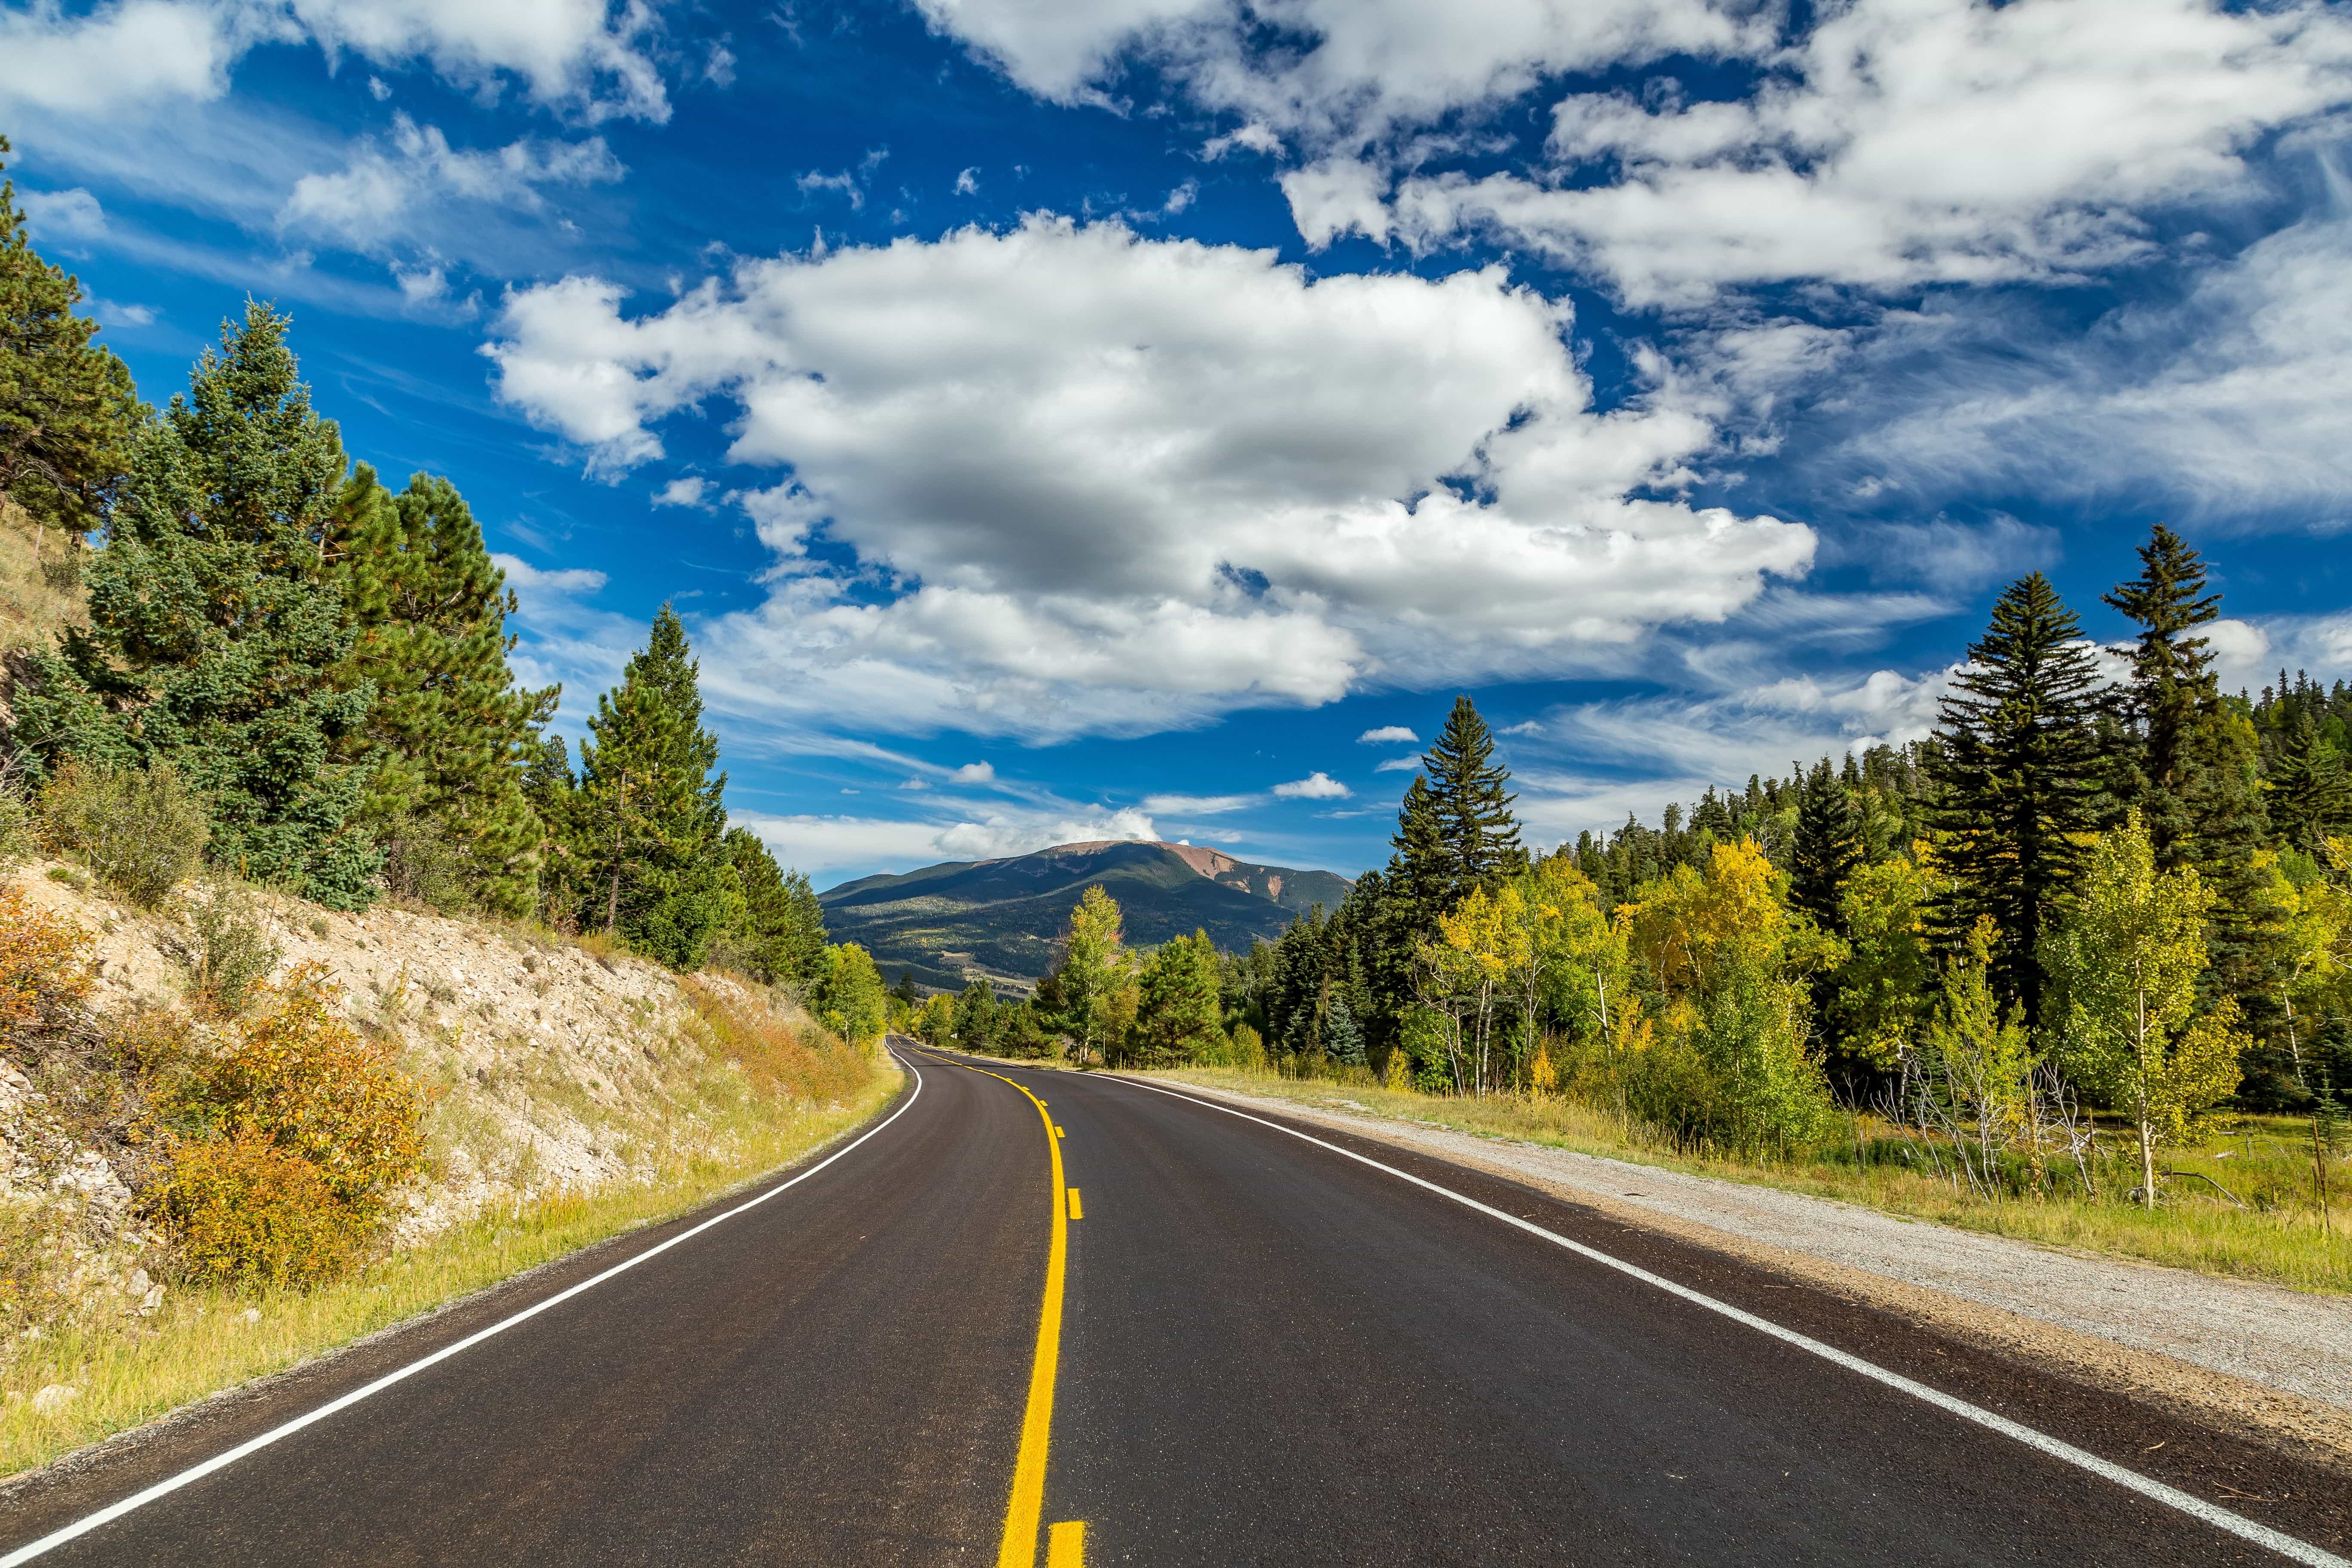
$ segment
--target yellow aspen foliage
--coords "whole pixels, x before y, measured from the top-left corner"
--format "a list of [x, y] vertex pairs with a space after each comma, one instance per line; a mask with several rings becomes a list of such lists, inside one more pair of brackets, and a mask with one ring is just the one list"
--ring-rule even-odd
[[21, 889], [0, 887], [0, 1038], [27, 1027], [49, 1023], [87, 995], [92, 982], [89, 961], [90, 935], [64, 916], [29, 907]]

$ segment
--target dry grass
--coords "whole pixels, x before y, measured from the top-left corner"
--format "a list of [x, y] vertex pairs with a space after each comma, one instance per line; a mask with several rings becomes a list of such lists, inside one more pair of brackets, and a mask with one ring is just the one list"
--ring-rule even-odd
[[[12, 503], [0, 498], [0, 654], [46, 644], [63, 626], [87, 623], [85, 594], [78, 582], [55, 581], [36, 564], [36, 531], [30, 518]], [[68, 543], [52, 528], [39, 542], [42, 559], [54, 567], [64, 563]]]
[[[213, 1394], [270, 1374], [614, 1235], [684, 1213], [803, 1156], [873, 1117], [898, 1089], [899, 1078], [887, 1061], [761, 1018], [758, 1010], [721, 996], [709, 1006], [698, 996], [706, 1025], [740, 1032], [766, 1048], [710, 1064], [675, 1090], [679, 1137], [633, 1182], [617, 1183], [590, 1195], [566, 1192], [500, 1208], [372, 1266], [343, 1282], [299, 1293], [196, 1289], [172, 1291], [156, 1315], [113, 1330], [66, 1330], [16, 1347], [5, 1371], [5, 1407], [0, 1410], [0, 1475], [15, 1474]], [[78, 1389], [73, 1402], [51, 1415], [35, 1413], [29, 1395], [48, 1384]]]
[[1904, 1162], [1888, 1130], [1866, 1117], [1859, 1129], [1863, 1153], [1831, 1144], [1813, 1159], [1783, 1164], [1684, 1155], [1609, 1113], [1565, 1098], [1506, 1095], [1480, 1100], [1388, 1090], [1362, 1073], [1360, 1080], [1296, 1079], [1226, 1068], [1176, 1068], [1155, 1076], [1329, 1110], [1394, 1119], [1487, 1137], [1514, 1140], [1840, 1200], [1959, 1227], [2322, 1293], [2352, 1292], [2352, 1171], [2336, 1162], [2333, 1234], [2323, 1232], [2314, 1203], [2309, 1144], [2294, 1145], [2292, 1122], [2247, 1118], [2231, 1131], [2167, 1156], [2167, 1168], [2213, 1177], [2248, 1207], [2234, 1207], [2200, 1181], [2175, 1181], [2153, 1214], [2117, 1200], [2090, 1201], [2076, 1195], [1987, 1200], [1957, 1194], [1949, 1184]]

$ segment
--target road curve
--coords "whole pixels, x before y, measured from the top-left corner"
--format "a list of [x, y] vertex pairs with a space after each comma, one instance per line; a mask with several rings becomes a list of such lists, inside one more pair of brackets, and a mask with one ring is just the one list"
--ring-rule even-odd
[[[1024, 1086], [1046, 1103], [1066, 1170], [1066, 1279], [1039, 1522], [1059, 1526], [1053, 1568], [1087, 1563], [2281, 1562], [2262, 1547], [1648, 1282], [1261, 1121], [1117, 1079], [910, 1052], [924, 1089], [894, 1124], [772, 1202], [43, 1557], [43, 1563], [985, 1563], [997, 1556], [1030, 1391], [1054, 1211], [1045, 1127]], [[1486, 1175], [1314, 1128], [1313, 1134], [2289, 1533], [2313, 1563], [2347, 1551], [2347, 1490], [2340, 1476], [1906, 1324], [1873, 1310]], [[163, 1437], [0, 1499], [7, 1544], [28, 1541], [566, 1287], [693, 1224], [641, 1235], [170, 1429]]]

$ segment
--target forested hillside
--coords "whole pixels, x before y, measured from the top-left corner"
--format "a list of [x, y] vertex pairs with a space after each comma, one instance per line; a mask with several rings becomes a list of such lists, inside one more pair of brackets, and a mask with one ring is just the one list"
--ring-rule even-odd
[[1334, 873], [1247, 863], [1206, 847], [1142, 842], [1067, 844], [1015, 858], [930, 866], [902, 875], [868, 877], [829, 889], [819, 898], [828, 923], [838, 935], [864, 945], [887, 974], [908, 972], [923, 985], [961, 990], [974, 971], [1022, 990], [1053, 967], [1056, 942], [1071, 905], [1087, 886], [1098, 883], [1121, 903], [1129, 937], [1152, 945], [1203, 930], [1218, 947], [1236, 951], [1278, 933], [1291, 917], [1318, 906], [1336, 907], [1349, 883]]

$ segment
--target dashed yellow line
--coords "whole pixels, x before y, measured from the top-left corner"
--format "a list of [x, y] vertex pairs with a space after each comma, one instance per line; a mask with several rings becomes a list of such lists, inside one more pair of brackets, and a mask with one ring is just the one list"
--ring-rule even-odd
[[1079, 1189], [1073, 1187], [1067, 1189], [1068, 1207], [1068, 1218], [1072, 1220], [1083, 1219], [1083, 1213]]
[[1083, 1568], [1085, 1524], [1079, 1521], [1052, 1524], [1048, 1533], [1047, 1568]]

